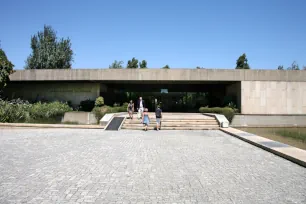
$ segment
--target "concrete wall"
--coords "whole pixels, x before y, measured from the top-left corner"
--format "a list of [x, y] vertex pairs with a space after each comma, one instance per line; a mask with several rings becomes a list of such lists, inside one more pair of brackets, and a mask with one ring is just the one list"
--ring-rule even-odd
[[80, 104], [81, 101], [88, 99], [95, 100], [99, 96], [100, 92], [100, 83], [83, 82], [85, 83], [75, 83], [59, 82], [55, 83], [41, 82], [38, 83], [10, 83], [8, 87], [5, 90], [5, 95], [10, 98], [20, 98], [31, 101], [42, 100], [55, 101], [53, 100], [66, 101], [71, 101], [72, 105], [76, 106]]
[[264, 81], [301, 81], [306, 82], [306, 72], [302, 70], [301, 71], [273, 70], [246, 70], [224, 69], [52, 69], [48, 70], [18, 70], [9, 77], [13, 81], [59, 81], [57, 80], [66, 81], [86, 81], [90, 80], [101, 81], [191, 81]]
[[235, 115], [231, 123], [231, 127], [306, 127], [306, 115]]
[[306, 114], [306, 82], [288, 82], [266, 81], [241, 81], [241, 113], [244, 114]]
[[96, 118], [94, 114], [90, 112], [66, 112], [62, 121], [63, 122], [75, 122], [79, 124], [96, 124], [98, 123]]

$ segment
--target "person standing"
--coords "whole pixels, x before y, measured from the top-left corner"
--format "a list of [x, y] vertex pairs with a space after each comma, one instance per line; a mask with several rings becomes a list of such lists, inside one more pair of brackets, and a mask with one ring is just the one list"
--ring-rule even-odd
[[134, 105], [133, 101], [131, 99], [130, 102], [128, 105], [127, 109], [130, 119], [133, 119]]
[[139, 97], [139, 99], [137, 103], [138, 118], [141, 118], [142, 116], [142, 112], [143, 114], [144, 109], [146, 106], [145, 105], [145, 101], [141, 98], [143, 97]]
[[149, 109], [145, 108], [142, 116], [142, 122], [144, 125], [144, 130], [147, 131], [150, 121], [148, 110]]
[[161, 123], [162, 115], [162, 111], [159, 105], [158, 105], [155, 112], [156, 118], [156, 129], [157, 131], [161, 129]]

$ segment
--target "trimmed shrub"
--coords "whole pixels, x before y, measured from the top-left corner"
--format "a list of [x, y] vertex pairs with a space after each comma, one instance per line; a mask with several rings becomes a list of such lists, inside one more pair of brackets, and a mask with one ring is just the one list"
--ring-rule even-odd
[[87, 100], [81, 101], [80, 104], [79, 110], [83, 111], [90, 112], [92, 111], [95, 105], [95, 101], [88, 99]]
[[104, 98], [100, 96], [100, 97], [97, 98], [95, 102], [95, 106], [98, 107], [100, 107], [104, 105]]
[[235, 113], [235, 112], [232, 108], [226, 107], [223, 108], [219, 107], [211, 107], [213, 108], [205, 107], [201, 107], [200, 109], [199, 107], [199, 112], [202, 113], [210, 113], [221, 114], [225, 116], [229, 121], [230, 122], [231, 122], [233, 117]]

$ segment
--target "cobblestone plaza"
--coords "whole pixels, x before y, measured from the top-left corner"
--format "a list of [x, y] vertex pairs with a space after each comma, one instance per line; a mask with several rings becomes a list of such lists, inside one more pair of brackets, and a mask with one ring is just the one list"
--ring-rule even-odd
[[306, 169], [291, 162], [242, 141], [217, 130], [205, 131], [127, 131], [114, 131], [67, 129], [16, 129], [2, 128], [0, 132], [0, 203], [266, 203], [306, 203]]

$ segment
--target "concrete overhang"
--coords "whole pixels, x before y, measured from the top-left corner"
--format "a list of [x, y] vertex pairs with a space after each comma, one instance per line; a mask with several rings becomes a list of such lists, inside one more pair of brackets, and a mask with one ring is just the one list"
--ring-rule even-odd
[[183, 82], [218, 81], [281, 81], [304, 82], [306, 81], [306, 71], [302, 70], [247, 70], [225, 69], [152, 69], [147, 69], [48, 69], [26, 70], [16, 70], [10, 77], [10, 81], [86, 81], [140, 81]]

